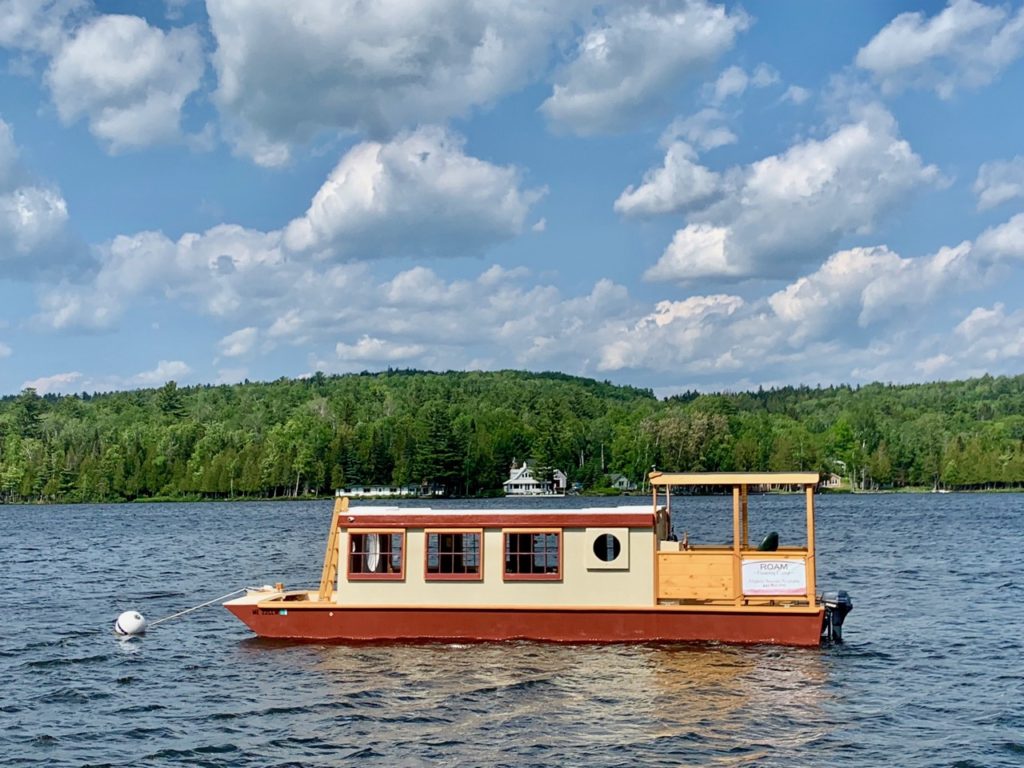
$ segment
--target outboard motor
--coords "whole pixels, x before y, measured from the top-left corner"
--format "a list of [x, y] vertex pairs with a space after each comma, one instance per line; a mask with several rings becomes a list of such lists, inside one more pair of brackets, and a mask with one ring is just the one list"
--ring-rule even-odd
[[852, 600], [845, 590], [824, 592], [821, 596], [821, 601], [825, 607], [821, 636], [829, 642], [842, 643], [842, 628], [846, 616], [853, 608]]

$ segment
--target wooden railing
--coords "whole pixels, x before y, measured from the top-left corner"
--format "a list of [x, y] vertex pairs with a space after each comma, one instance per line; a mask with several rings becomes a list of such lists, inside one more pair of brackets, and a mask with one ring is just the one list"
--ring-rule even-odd
[[814, 593], [812, 560], [805, 548], [786, 548], [773, 552], [745, 549], [737, 553], [732, 547], [701, 547], [678, 551], [658, 551], [658, 571], [657, 594], [658, 600], [672, 600], [728, 604], [764, 600], [792, 600], [813, 602]]

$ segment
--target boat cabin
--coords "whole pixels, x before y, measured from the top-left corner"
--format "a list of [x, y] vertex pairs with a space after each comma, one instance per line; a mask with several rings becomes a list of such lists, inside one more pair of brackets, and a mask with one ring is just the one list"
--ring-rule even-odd
[[508, 605], [651, 605], [654, 600], [654, 515], [648, 506], [567, 510], [509, 510], [479, 511], [383, 508], [350, 509], [341, 499], [335, 542], [330, 542], [319, 597], [324, 600], [336, 599], [347, 605], [403, 605], [423, 603], [459, 606]]

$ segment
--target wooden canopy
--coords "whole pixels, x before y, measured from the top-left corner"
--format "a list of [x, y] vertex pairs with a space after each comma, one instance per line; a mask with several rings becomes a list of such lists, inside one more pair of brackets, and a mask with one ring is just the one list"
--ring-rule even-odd
[[753, 472], [683, 473], [665, 473], [656, 471], [649, 474], [649, 481], [652, 486], [709, 486], [716, 485], [727, 486], [750, 485], [817, 485], [819, 478], [818, 472]]
[[[814, 496], [819, 477], [817, 472], [729, 472], [707, 473], [666, 473], [655, 471], [648, 474], [656, 516], [664, 514], [666, 538], [671, 529], [672, 503], [672, 486], [731, 487], [733, 528], [732, 545], [717, 552], [700, 549], [658, 553], [658, 575], [660, 580], [663, 565], [671, 571], [672, 563], [677, 571], [686, 571], [685, 563], [688, 558], [694, 562], [701, 557], [718, 557], [725, 574], [714, 595], [701, 593], [700, 599], [712, 600], [722, 598], [739, 605], [749, 598], [744, 595], [742, 571], [744, 561], [761, 557], [750, 545], [748, 499], [751, 486], [801, 486], [805, 500], [806, 542], [802, 547], [788, 547], [770, 554], [775, 559], [802, 560], [807, 573], [803, 596], [812, 607], [816, 598]], [[695, 566], [685, 574], [689, 584], [702, 572], [700, 567]], [[659, 597], [679, 597], [664, 590], [659, 580]], [[659, 497], [664, 494], [664, 506], [659, 508]], [[669, 582], [680, 574], [666, 576]]]

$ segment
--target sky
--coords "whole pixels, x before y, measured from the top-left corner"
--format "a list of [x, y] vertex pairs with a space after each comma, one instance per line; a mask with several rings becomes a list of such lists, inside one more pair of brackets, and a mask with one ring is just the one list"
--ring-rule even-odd
[[1024, 8], [1020, 2], [617, 2], [561, 0], [0, 0], [0, 394], [97, 392], [156, 386], [224, 383], [387, 369], [556, 371], [649, 388], [661, 395], [777, 386], [916, 382], [1024, 372]]

